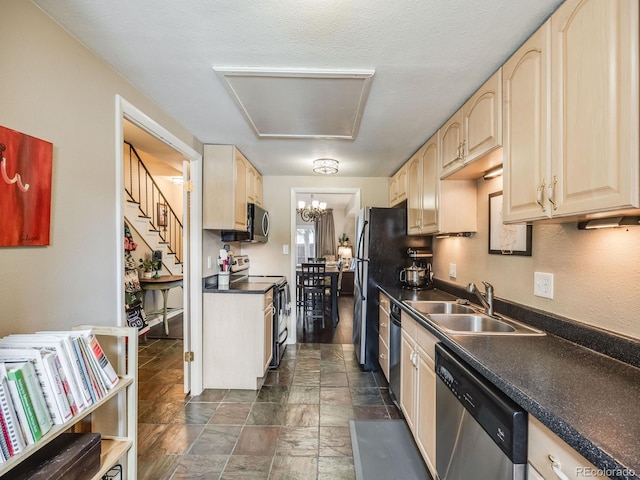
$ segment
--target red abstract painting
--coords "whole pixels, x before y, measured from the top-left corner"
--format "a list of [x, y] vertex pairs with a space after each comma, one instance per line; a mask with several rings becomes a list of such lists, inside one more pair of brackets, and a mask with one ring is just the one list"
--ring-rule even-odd
[[52, 160], [53, 144], [7, 128], [0, 126], [0, 247], [13, 246], [40, 246], [49, 245], [50, 241], [51, 181], [52, 173]]

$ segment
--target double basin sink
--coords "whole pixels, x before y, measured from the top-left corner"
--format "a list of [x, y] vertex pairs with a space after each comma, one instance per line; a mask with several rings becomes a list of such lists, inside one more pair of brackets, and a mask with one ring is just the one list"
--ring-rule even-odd
[[432, 324], [449, 334], [486, 335], [546, 335], [541, 331], [533, 328], [511, 319], [497, 316], [489, 316], [469, 306], [454, 302], [432, 301], [413, 301], [405, 300], [404, 303]]

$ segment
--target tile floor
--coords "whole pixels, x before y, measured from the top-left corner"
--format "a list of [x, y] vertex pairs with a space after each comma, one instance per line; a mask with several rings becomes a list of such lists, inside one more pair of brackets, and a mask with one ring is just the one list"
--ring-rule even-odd
[[363, 372], [355, 359], [352, 344], [302, 343], [288, 346], [279, 369], [268, 373], [260, 391], [232, 390], [205, 390], [200, 396], [184, 398], [182, 380], [182, 342], [178, 340], [149, 340], [139, 348], [139, 414], [138, 479], [165, 479], [290, 479], [355, 479], [349, 427], [349, 419], [374, 419], [401, 418], [391, 401], [386, 381], [380, 373]]

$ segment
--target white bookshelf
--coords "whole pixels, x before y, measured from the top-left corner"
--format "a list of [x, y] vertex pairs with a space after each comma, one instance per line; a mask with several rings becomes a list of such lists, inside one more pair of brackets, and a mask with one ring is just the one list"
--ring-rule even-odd
[[[86, 431], [89, 425], [89, 431], [99, 433], [94, 428], [95, 420], [113, 411], [117, 412], [118, 435], [101, 435], [101, 468], [91, 480], [100, 480], [112, 467], [121, 462], [123, 466], [123, 475], [125, 479], [133, 480], [137, 478], [137, 385], [138, 329], [129, 327], [115, 327], [82, 325], [74, 328], [74, 330], [91, 329], [97, 337], [115, 337], [118, 341], [116, 362], [112, 357], [110, 360], [120, 379], [116, 386], [102, 399], [74, 416], [62, 425], [54, 425], [38, 442], [26, 446], [23, 451], [0, 464], [0, 477], [1, 477], [61, 434], [67, 432]], [[118, 402], [115, 410], [107, 408], [114, 402]]]

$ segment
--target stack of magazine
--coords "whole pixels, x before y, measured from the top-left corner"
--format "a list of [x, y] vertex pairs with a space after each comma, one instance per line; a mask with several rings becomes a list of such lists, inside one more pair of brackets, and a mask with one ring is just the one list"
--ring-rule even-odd
[[2, 431], [0, 435], [0, 463], [19, 453], [28, 445], [36, 442], [51, 429], [53, 425], [64, 424], [77, 414], [103, 398], [118, 382], [119, 378], [91, 330], [47, 331], [30, 334], [14, 334], [0, 339], [0, 426]]

